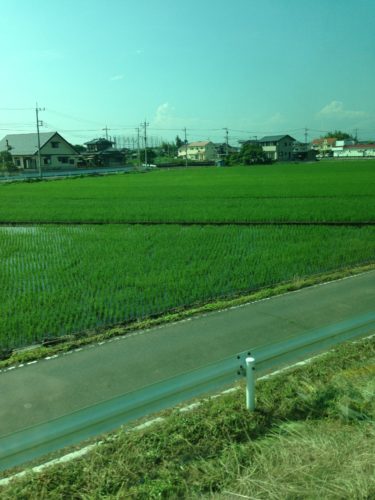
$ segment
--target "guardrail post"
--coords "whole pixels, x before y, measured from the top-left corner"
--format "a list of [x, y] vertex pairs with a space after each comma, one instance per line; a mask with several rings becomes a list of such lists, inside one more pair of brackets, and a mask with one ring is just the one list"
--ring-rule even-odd
[[246, 383], [247, 381], [246, 390], [246, 406], [249, 411], [255, 411], [255, 359], [252, 357], [246, 357]]

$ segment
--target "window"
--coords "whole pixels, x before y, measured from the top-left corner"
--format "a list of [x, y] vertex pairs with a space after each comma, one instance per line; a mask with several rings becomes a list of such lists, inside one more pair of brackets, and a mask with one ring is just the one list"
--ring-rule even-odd
[[59, 142], [57, 141], [52, 141], [51, 144], [52, 148], [56, 149], [59, 148]]
[[67, 164], [69, 160], [68, 157], [58, 157], [58, 160], [60, 163]]

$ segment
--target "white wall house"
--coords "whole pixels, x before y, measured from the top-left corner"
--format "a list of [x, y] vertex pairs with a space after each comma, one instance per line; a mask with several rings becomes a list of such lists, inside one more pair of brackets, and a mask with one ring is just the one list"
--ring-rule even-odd
[[[40, 138], [40, 145], [41, 167], [45, 169], [55, 169], [60, 168], [75, 167], [79, 157], [78, 153], [71, 144], [69, 144], [58, 132], [46, 132], [39, 134]], [[11, 154], [14, 165], [20, 169], [38, 169], [38, 133], [31, 133], [29, 134], [10, 134], [4, 137], [0, 142], [0, 151], [7, 151]]]
[[178, 157], [186, 159], [194, 161], [206, 161], [215, 160], [217, 155], [216, 149], [214, 144], [210, 141], [198, 141], [194, 142], [181, 146], [178, 151]]
[[336, 146], [333, 150], [333, 154], [335, 158], [368, 158], [375, 157], [375, 143], [361, 144], [337, 144], [340, 142], [345, 142], [343, 141], [337, 141]]

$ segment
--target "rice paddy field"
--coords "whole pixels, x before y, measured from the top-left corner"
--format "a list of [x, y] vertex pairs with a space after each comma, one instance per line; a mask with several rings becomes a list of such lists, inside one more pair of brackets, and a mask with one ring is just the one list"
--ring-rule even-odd
[[[210, 168], [158, 171], [153, 173], [0, 185], [0, 289], [0, 349], [4, 350], [22, 347], [46, 339], [159, 315], [176, 308], [182, 308], [316, 274], [375, 262], [374, 187], [375, 161], [302, 165], [280, 165], [252, 168]], [[276, 223], [289, 221], [318, 222], [350, 222], [343, 225], [282, 225]], [[264, 221], [272, 224], [235, 226], [235, 222]], [[214, 226], [204, 223], [217, 221], [227, 224]], [[151, 222], [155, 224], [141, 225], [136, 222]], [[196, 222], [186, 226], [180, 222]]]
[[196, 168], [168, 170], [159, 170], [145, 174], [130, 174], [29, 183], [0, 184], [0, 221], [69, 222], [95, 221], [110, 222], [233, 222], [270, 221], [274, 222], [297, 221], [375, 221], [375, 160], [342, 162], [318, 162], [310, 164], [277, 164], [269, 166], [218, 168]]

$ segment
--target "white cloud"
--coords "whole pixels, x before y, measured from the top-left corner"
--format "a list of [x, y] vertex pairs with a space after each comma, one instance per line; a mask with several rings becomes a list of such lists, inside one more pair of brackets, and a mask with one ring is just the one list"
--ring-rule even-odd
[[349, 110], [345, 109], [343, 102], [334, 100], [325, 106], [318, 112], [318, 116], [324, 117], [339, 118], [355, 118], [362, 117], [366, 116], [366, 113], [362, 111], [357, 111]]
[[158, 106], [153, 122], [156, 125], [166, 125], [170, 123], [173, 117], [172, 115], [173, 115], [174, 108], [170, 106], [168, 102], [166, 102]]
[[124, 79], [124, 75], [115, 75], [111, 77], [110, 80], [111, 81], [118, 81]]

